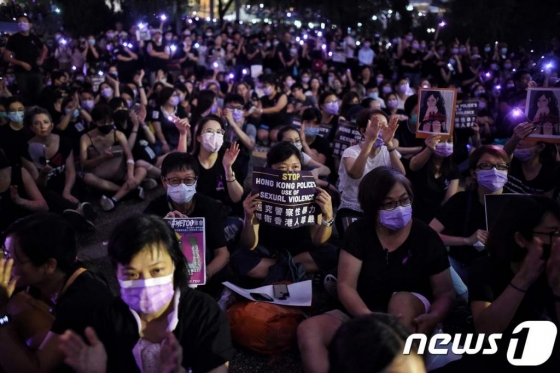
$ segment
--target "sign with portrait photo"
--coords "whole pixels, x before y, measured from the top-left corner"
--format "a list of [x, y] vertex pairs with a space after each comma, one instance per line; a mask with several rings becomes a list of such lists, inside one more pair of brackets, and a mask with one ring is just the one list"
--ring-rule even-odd
[[528, 92], [525, 111], [525, 115], [535, 126], [533, 133], [529, 135], [528, 139], [535, 141], [539, 141], [555, 143], [560, 143], [560, 89], [556, 88], [530, 88]]
[[416, 138], [427, 138], [436, 135], [440, 135], [444, 139], [452, 137], [455, 121], [454, 117], [455, 115], [457, 93], [455, 89], [421, 89], [418, 96], [419, 98], [418, 107], [419, 111]]
[[314, 177], [310, 171], [289, 172], [260, 167], [255, 167], [253, 171], [252, 194], [259, 194], [258, 200], [261, 201], [255, 215], [258, 220], [264, 223], [290, 229], [316, 224], [318, 215], [321, 213], [320, 209], [314, 201], [317, 193], [317, 188]]
[[189, 285], [204, 285], [206, 282], [206, 267], [205, 218], [165, 218], [167, 222], [176, 233], [180, 243], [181, 248], [188, 262], [188, 267], [190, 276], [189, 281]]

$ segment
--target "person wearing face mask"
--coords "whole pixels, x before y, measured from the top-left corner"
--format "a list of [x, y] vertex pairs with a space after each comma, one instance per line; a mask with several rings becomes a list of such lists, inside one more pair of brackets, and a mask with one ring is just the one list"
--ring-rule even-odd
[[320, 95], [318, 102], [321, 112], [322, 116], [320, 122], [321, 123], [330, 125], [330, 130], [324, 137], [329, 141], [333, 141], [337, 126], [341, 122], [346, 119], [339, 115], [340, 110], [339, 101], [338, 97], [331, 92], [325, 92]]
[[302, 148], [305, 153], [311, 157], [311, 159], [330, 168], [334, 168], [334, 163], [332, 157], [332, 151], [330, 148], [327, 138], [320, 136], [321, 126], [321, 113], [318, 109], [310, 108], [303, 112], [301, 120], [300, 135], [302, 142]]
[[[399, 80], [398, 84], [396, 87], [396, 95], [398, 103], [397, 104], [397, 108], [401, 110], [404, 109], [404, 104], [406, 100], [413, 92], [410, 87], [410, 84], [408, 79], [403, 78]], [[404, 117], [403, 119], [400, 120], [404, 120]], [[419, 75], [418, 78], [419, 80]]]
[[56, 127], [56, 132], [71, 142], [74, 154], [79, 154], [79, 144], [81, 136], [89, 130], [89, 123], [91, 123], [91, 115], [79, 105], [79, 101], [77, 96], [66, 96], [62, 101], [60, 108], [63, 110], [63, 114]]
[[527, 140], [527, 136], [532, 133], [534, 126], [532, 123], [522, 123], [514, 128], [514, 134], [504, 146], [504, 151], [512, 158], [510, 168], [508, 174], [508, 181], [504, 188], [504, 193], [509, 193], [539, 195], [544, 195], [552, 199], [557, 182], [555, 177], [556, 161], [556, 149], [554, 145], [541, 142], [532, 142]]
[[400, 100], [398, 95], [394, 93], [390, 93], [385, 96], [386, 107], [384, 111], [388, 116], [396, 115], [401, 122], [406, 121], [408, 118], [405, 111], [403, 110], [404, 106], [403, 102], [403, 108], [400, 108], [399, 105]]
[[86, 43], [84, 43], [83, 57], [84, 57], [89, 67], [90, 66], [96, 66], [100, 59], [101, 55], [100, 46], [97, 46], [97, 42], [94, 34], [88, 36]]
[[155, 131], [155, 136], [159, 143], [157, 148], [161, 147], [160, 152], [158, 149], [157, 153], [163, 155], [168, 153], [178, 147], [180, 135], [176, 128], [175, 122], [177, 118], [187, 118], [187, 114], [183, 106], [180, 105], [181, 98], [179, 92], [173, 88], [169, 87], [164, 87], [157, 97], [157, 102], [159, 109], [154, 110], [152, 113], [152, 125]]
[[[228, 124], [225, 136], [227, 141], [231, 143], [235, 142], [239, 142], [242, 150], [240, 156], [248, 162], [250, 157], [251, 152], [255, 146], [257, 132], [256, 127], [252, 124], [246, 123], [245, 119], [244, 102], [243, 97], [237, 94], [229, 93], [224, 100], [225, 108], [223, 114]], [[240, 162], [242, 158], [238, 158]]]
[[[402, 57], [401, 64], [402, 72], [404, 77], [407, 78], [411, 86], [416, 87], [417, 84], [420, 78], [420, 74], [422, 66], [422, 56], [419, 50], [419, 44], [418, 40], [413, 40], [409, 48], [405, 49]], [[399, 93], [402, 93], [399, 89]], [[399, 87], [401, 86], [399, 82]], [[408, 92], [404, 92], [405, 94]]]
[[153, 85], [156, 81], [157, 72], [160, 70], [164, 71], [165, 75], [167, 72], [167, 63], [171, 57], [171, 49], [166, 47], [164, 43], [163, 43], [161, 30], [153, 30], [151, 40], [147, 44], [146, 50], [149, 57], [147, 63], [149, 72], [150, 80], [150, 85], [154, 86]]
[[485, 195], [491, 194], [496, 195], [502, 194], [504, 187], [508, 180], [509, 157], [502, 149], [495, 146], [486, 145], [477, 149], [470, 155], [469, 162], [470, 175], [475, 179], [470, 189], [457, 193], [446, 202], [430, 223], [430, 227], [439, 233], [445, 245], [450, 247], [450, 260], [451, 264], [464, 283], [468, 283], [468, 270], [474, 260], [479, 257], [488, 255], [484, 249], [488, 235], [486, 228], [485, 207]]
[[[116, 81], [107, 75], [107, 81], [100, 84], [97, 97], [96, 98], [96, 103], [106, 104], [114, 97], [120, 97], [120, 92], [118, 84]], [[109, 84], [113, 82], [115, 84]]]
[[278, 127], [286, 124], [287, 118], [288, 97], [277, 89], [276, 78], [271, 75], [265, 75], [259, 79], [262, 83], [264, 96], [260, 99], [261, 107], [255, 110], [255, 115], [260, 116], [260, 121], [261, 125], [258, 130], [257, 136], [259, 141], [268, 144], [270, 139], [276, 139], [277, 135]]
[[25, 108], [22, 102], [22, 99], [15, 96], [12, 96], [5, 101], [5, 105], [9, 122], [8, 124], [0, 127], [0, 146], [4, 151], [6, 156], [12, 165], [19, 164], [19, 160], [21, 149], [25, 147], [26, 142], [33, 136], [24, 128], [24, 116]]
[[144, 211], [144, 214], [149, 214], [167, 218], [201, 217], [205, 219], [206, 266], [207, 280], [214, 279], [211, 283], [197, 288], [199, 290], [208, 290], [212, 293], [216, 293], [214, 288], [221, 288], [221, 283], [224, 277], [223, 270], [229, 259], [229, 253], [226, 246], [225, 225], [224, 214], [216, 213], [223, 210], [223, 205], [209, 197], [197, 192], [197, 185], [199, 174], [198, 163], [192, 155], [174, 151], [163, 160], [161, 182], [167, 193], [153, 200]]
[[424, 140], [416, 138], [416, 133], [417, 129], [419, 108], [418, 103], [418, 95], [411, 95], [405, 102], [403, 114], [409, 119], [400, 124], [395, 135], [394, 144], [397, 148], [397, 151], [401, 154], [403, 158], [408, 159], [422, 151], [425, 145]]
[[87, 343], [76, 333], [69, 331], [62, 336], [61, 348], [69, 365], [77, 372], [91, 371], [91, 364], [83, 360], [83, 356], [89, 356], [97, 362], [107, 362], [106, 366], [98, 364], [98, 372], [170, 371], [176, 372], [183, 371], [225, 373], [228, 369], [228, 362], [234, 355], [227, 318], [211, 297], [188, 287], [188, 264], [176, 235], [167, 222], [155, 216], [138, 215], [122, 222], [112, 232], [108, 246], [109, 256], [116, 265], [116, 273], [121, 295], [92, 322], [86, 332]]
[[363, 46], [358, 52], [358, 60], [359, 66], [366, 66], [371, 67], [373, 66], [373, 62], [375, 55], [374, 51], [371, 48], [371, 40], [369, 39], [365, 39], [367, 40], [364, 40]]
[[[375, 313], [389, 314], [398, 317], [398, 321], [407, 332], [431, 335], [453, 307], [455, 299], [446, 248], [437, 234], [424, 223], [412, 217], [412, 205], [414, 198], [411, 184], [400, 172], [388, 167], [379, 167], [368, 173], [360, 184], [359, 201], [364, 211], [364, 217], [350, 225], [340, 251], [338, 270], [338, 297], [343, 307], [305, 320], [298, 327], [298, 342], [304, 370], [308, 372], [331, 372], [328, 362], [330, 343], [339, 328], [354, 318]], [[405, 370], [409, 372], [418, 370]]]
[[416, 197], [413, 206], [414, 216], [427, 224], [429, 224], [436, 215], [442, 205], [446, 203], [458, 190], [459, 184], [459, 172], [454, 164], [451, 156], [453, 152], [453, 138], [444, 139], [440, 136], [431, 136], [425, 140], [425, 147], [423, 151], [411, 158], [409, 165], [410, 172], [408, 174], [416, 193]]
[[17, 16], [17, 26], [19, 32], [12, 34], [9, 38], [3, 53], [3, 57], [6, 62], [15, 66], [16, 80], [22, 96], [26, 104], [35, 104], [39, 94], [43, 86], [43, 78], [39, 68], [43, 63], [47, 56], [48, 50], [39, 37], [29, 33], [33, 26], [29, 17], [25, 15]]
[[[519, 337], [513, 334], [514, 330], [524, 322], [548, 320], [556, 326], [546, 326], [557, 328], [560, 318], [557, 299], [560, 292], [560, 283], [557, 276], [560, 269], [560, 242], [558, 238], [560, 229], [560, 206], [554, 200], [541, 196], [520, 196], [514, 196], [502, 209], [499, 216], [491, 226], [486, 246], [490, 254], [475, 261], [471, 267], [470, 296], [470, 307], [475, 332], [487, 335], [498, 333], [502, 336], [497, 342], [496, 347], [497, 353], [489, 355], [482, 352], [472, 355], [465, 355], [461, 360], [453, 362], [441, 369], [441, 373], [462, 373], [473, 372], [482, 367], [491, 367], [492, 371], [511, 371], [512, 366], [508, 359], [508, 347]], [[559, 363], [558, 352], [559, 344], [557, 340], [552, 343], [553, 348], [550, 358], [541, 365], [519, 370], [537, 373], [554, 372]]]
[[357, 115], [356, 125], [364, 139], [360, 144], [349, 147], [343, 152], [338, 172], [339, 178], [339, 190], [343, 191], [339, 208], [336, 218], [336, 226], [340, 236], [344, 236], [343, 218], [362, 217], [363, 211], [358, 200], [358, 191], [360, 182], [365, 175], [377, 167], [386, 166], [392, 167], [404, 174], [405, 169], [395, 151], [393, 137], [398, 126], [396, 116], [391, 117], [390, 122], [384, 112], [377, 110], [368, 110], [364, 109]]
[[317, 104], [315, 98], [310, 95], [305, 95], [303, 86], [299, 83], [296, 83], [291, 86], [291, 91], [292, 103], [294, 106], [294, 113], [297, 115], [302, 115], [305, 110], [309, 108], [316, 108]]

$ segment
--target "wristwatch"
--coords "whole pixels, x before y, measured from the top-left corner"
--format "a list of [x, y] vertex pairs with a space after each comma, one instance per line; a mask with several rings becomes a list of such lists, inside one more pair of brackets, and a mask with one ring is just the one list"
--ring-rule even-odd
[[327, 221], [323, 219], [322, 221], [322, 225], [326, 227], [331, 227], [333, 224], [335, 219], [333, 217], [331, 220]]

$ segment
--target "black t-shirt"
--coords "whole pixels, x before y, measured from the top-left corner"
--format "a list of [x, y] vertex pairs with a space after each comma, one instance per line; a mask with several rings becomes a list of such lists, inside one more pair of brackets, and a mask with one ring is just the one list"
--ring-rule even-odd
[[[469, 237], [479, 229], [486, 230], [485, 206], [479, 202], [477, 191], [469, 192], [464, 191], [457, 193], [447, 201], [435, 217], [444, 227], [442, 234], [459, 237]], [[486, 255], [485, 251], [479, 252], [472, 246], [450, 246], [450, 256], [462, 263], [469, 266], [475, 258]]]
[[[272, 129], [276, 127], [283, 126], [287, 124], [287, 103], [283, 109], [276, 113], [272, 114], [262, 114], [261, 119], [261, 124], [267, 125]], [[281, 92], [279, 92], [271, 99], [266, 95], [261, 98], [262, 108], [271, 108], [275, 106], [284, 94]]]
[[[150, 55], [149, 60], [149, 65], [151, 69], [151, 71], [157, 72], [159, 70], [167, 71], [167, 60], [157, 57], [151, 57]], [[155, 42], [151, 41], [147, 43], [151, 45], [153, 52], [157, 52], [161, 53], [165, 52], [165, 48], [166, 48], [164, 44], [158, 45]]]
[[0, 127], [0, 146], [4, 151], [12, 166], [20, 163], [20, 158], [22, 153], [22, 149], [25, 149], [27, 141], [33, 136], [25, 127], [20, 130], [16, 131], [8, 124]]
[[78, 117], [76, 121], [71, 120], [67, 127], [63, 131], [57, 130], [52, 131], [59, 135], [63, 138], [69, 141], [71, 145], [74, 152], [74, 156], [79, 155], [80, 149], [80, 140], [82, 135], [89, 131], [89, 125], [82, 117]]
[[425, 147], [424, 139], [420, 139], [416, 138], [416, 133], [411, 131], [407, 122], [399, 125], [395, 134], [395, 138], [399, 141], [399, 147]]
[[326, 156], [325, 166], [326, 166], [330, 169], [332, 174], [334, 171], [334, 161], [331, 148], [327, 139], [320, 136], [316, 136], [314, 142], [308, 145], [312, 149], [317, 151], [317, 152]]
[[[262, 53], [258, 52], [260, 53], [256, 53], [256, 54], [251, 60], [247, 59], [251, 66], [252, 65], [262, 65], [263, 61]], [[255, 45], [251, 43], [246, 46], [246, 51], [247, 55], [251, 55], [255, 53], [257, 50], [261, 51], [261, 47], [257, 44], [258, 45]]]
[[[227, 319], [214, 300], [209, 296], [196, 290], [189, 289], [181, 293], [178, 310], [178, 324], [173, 333], [182, 347], [183, 352], [182, 365], [187, 369], [192, 369], [193, 373], [207, 372], [220, 366], [231, 360], [235, 352], [232, 345], [229, 325]], [[139, 339], [138, 324], [127, 305], [119, 297], [99, 315], [93, 326], [103, 344], [108, 355], [107, 372], [120, 372], [135, 373], [140, 371], [135, 361], [132, 351]]]
[[375, 311], [386, 312], [389, 301], [393, 293], [401, 291], [414, 292], [421, 294], [431, 301], [433, 300], [432, 289], [430, 283], [430, 277], [440, 273], [449, 267], [446, 249], [438, 234], [423, 222], [414, 218], [409, 235], [402, 245], [395, 251], [389, 252], [383, 248], [375, 231], [375, 222], [368, 219], [362, 218], [350, 225], [345, 234], [345, 239], [342, 249], [363, 262], [358, 280], [357, 291], [363, 301], [370, 310]]
[[19, 219], [31, 214], [31, 211], [24, 208], [14, 203], [11, 197], [11, 193], [10, 186], [18, 186], [18, 193], [21, 198], [28, 199], [28, 198], [22, 178], [22, 169], [20, 165], [11, 167], [10, 185], [4, 191], [0, 191], [0, 231], [4, 231], [6, 229], [14, 222]]
[[286, 249], [294, 255], [297, 255], [305, 245], [305, 241], [309, 242], [311, 238], [309, 231], [310, 227], [306, 226], [293, 229], [286, 229], [261, 222], [259, 225], [259, 244], [270, 250]]
[[[196, 193], [193, 198], [195, 205], [193, 211], [188, 217], [200, 217], [205, 218], [205, 232], [206, 254], [206, 260], [209, 264], [214, 258], [214, 250], [227, 246], [224, 230], [225, 228], [225, 213], [221, 204], [210, 198], [199, 193]], [[152, 201], [144, 211], [145, 214], [150, 214], [158, 216], [162, 218], [172, 211], [172, 206], [166, 195], [162, 195]]]
[[459, 174], [454, 164], [446, 175], [440, 175], [437, 179], [432, 171], [430, 173], [430, 167], [427, 163], [423, 168], [415, 172], [409, 171], [407, 175], [413, 185], [415, 193], [413, 207], [413, 215], [424, 222], [429, 224], [439, 210], [444, 199], [451, 181], [459, 179]]
[[[405, 63], [411, 64], [416, 62], [417, 61], [421, 61], [421, 55], [418, 51], [414, 52], [409, 48], [404, 51], [402, 59]], [[419, 73], [421, 68], [421, 64], [417, 65], [413, 66], [415, 67], [404, 66], [400, 66], [402, 67], [402, 72], [407, 73]]]
[[552, 190], [556, 187], [557, 180], [555, 176], [555, 165], [551, 164], [543, 164], [537, 176], [531, 180], [527, 180], [523, 172], [521, 161], [515, 157], [513, 157], [508, 174], [508, 181], [504, 188], [504, 193], [532, 194], [541, 195]]
[[[39, 72], [39, 67], [37, 64], [37, 59], [39, 59], [42, 53], [43, 47], [43, 42], [35, 35], [31, 35], [25, 36], [19, 32], [10, 36], [6, 45], [6, 49], [12, 52], [15, 59], [28, 63], [32, 68], [31, 72]], [[15, 71], [18, 72], [28, 72], [22, 67], [16, 64]]]
[[138, 67], [138, 61], [136, 60], [124, 61], [118, 60], [118, 56], [126, 57], [129, 58], [130, 56], [126, 49], [124, 45], [117, 45], [113, 51], [113, 57], [116, 62], [117, 68], [119, 75], [120, 81], [130, 82], [133, 75], [136, 71]]

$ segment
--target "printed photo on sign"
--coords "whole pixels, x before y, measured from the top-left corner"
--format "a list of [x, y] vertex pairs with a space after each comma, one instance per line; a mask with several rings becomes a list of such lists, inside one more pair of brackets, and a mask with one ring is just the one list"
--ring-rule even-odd
[[477, 120], [477, 116], [479, 109], [479, 100], [463, 100], [457, 102], [455, 115], [454, 122], [455, 123], [454, 128], [457, 129], [469, 128], [473, 127]]
[[535, 131], [528, 137], [531, 139], [548, 142], [560, 143], [560, 108], [559, 104], [560, 100], [560, 89], [538, 88], [530, 88], [528, 92], [526, 104], [525, 113], [528, 118], [535, 126]]
[[315, 197], [317, 193], [317, 189], [314, 177], [310, 171], [289, 172], [260, 167], [255, 167], [253, 171], [252, 190], [252, 194], [259, 194], [258, 200], [261, 201], [256, 211], [255, 216], [260, 222], [288, 229], [292, 229], [316, 224], [320, 209], [315, 203]]
[[353, 124], [350, 122], [340, 122], [337, 129], [334, 137], [333, 148], [333, 155], [340, 157], [346, 148], [347, 148], [353, 144], [359, 143], [362, 139], [362, 136], [355, 124]]
[[454, 124], [454, 117], [456, 106], [456, 98], [457, 94], [455, 89], [420, 89], [419, 94], [418, 111], [419, 109], [416, 138], [426, 138], [435, 135], [440, 135], [444, 138], [452, 137]]
[[206, 282], [206, 260], [205, 223], [205, 218], [167, 218], [166, 220], [171, 227], [176, 233], [183, 252], [188, 262], [189, 274], [190, 274], [189, 285], [204, 285]]

